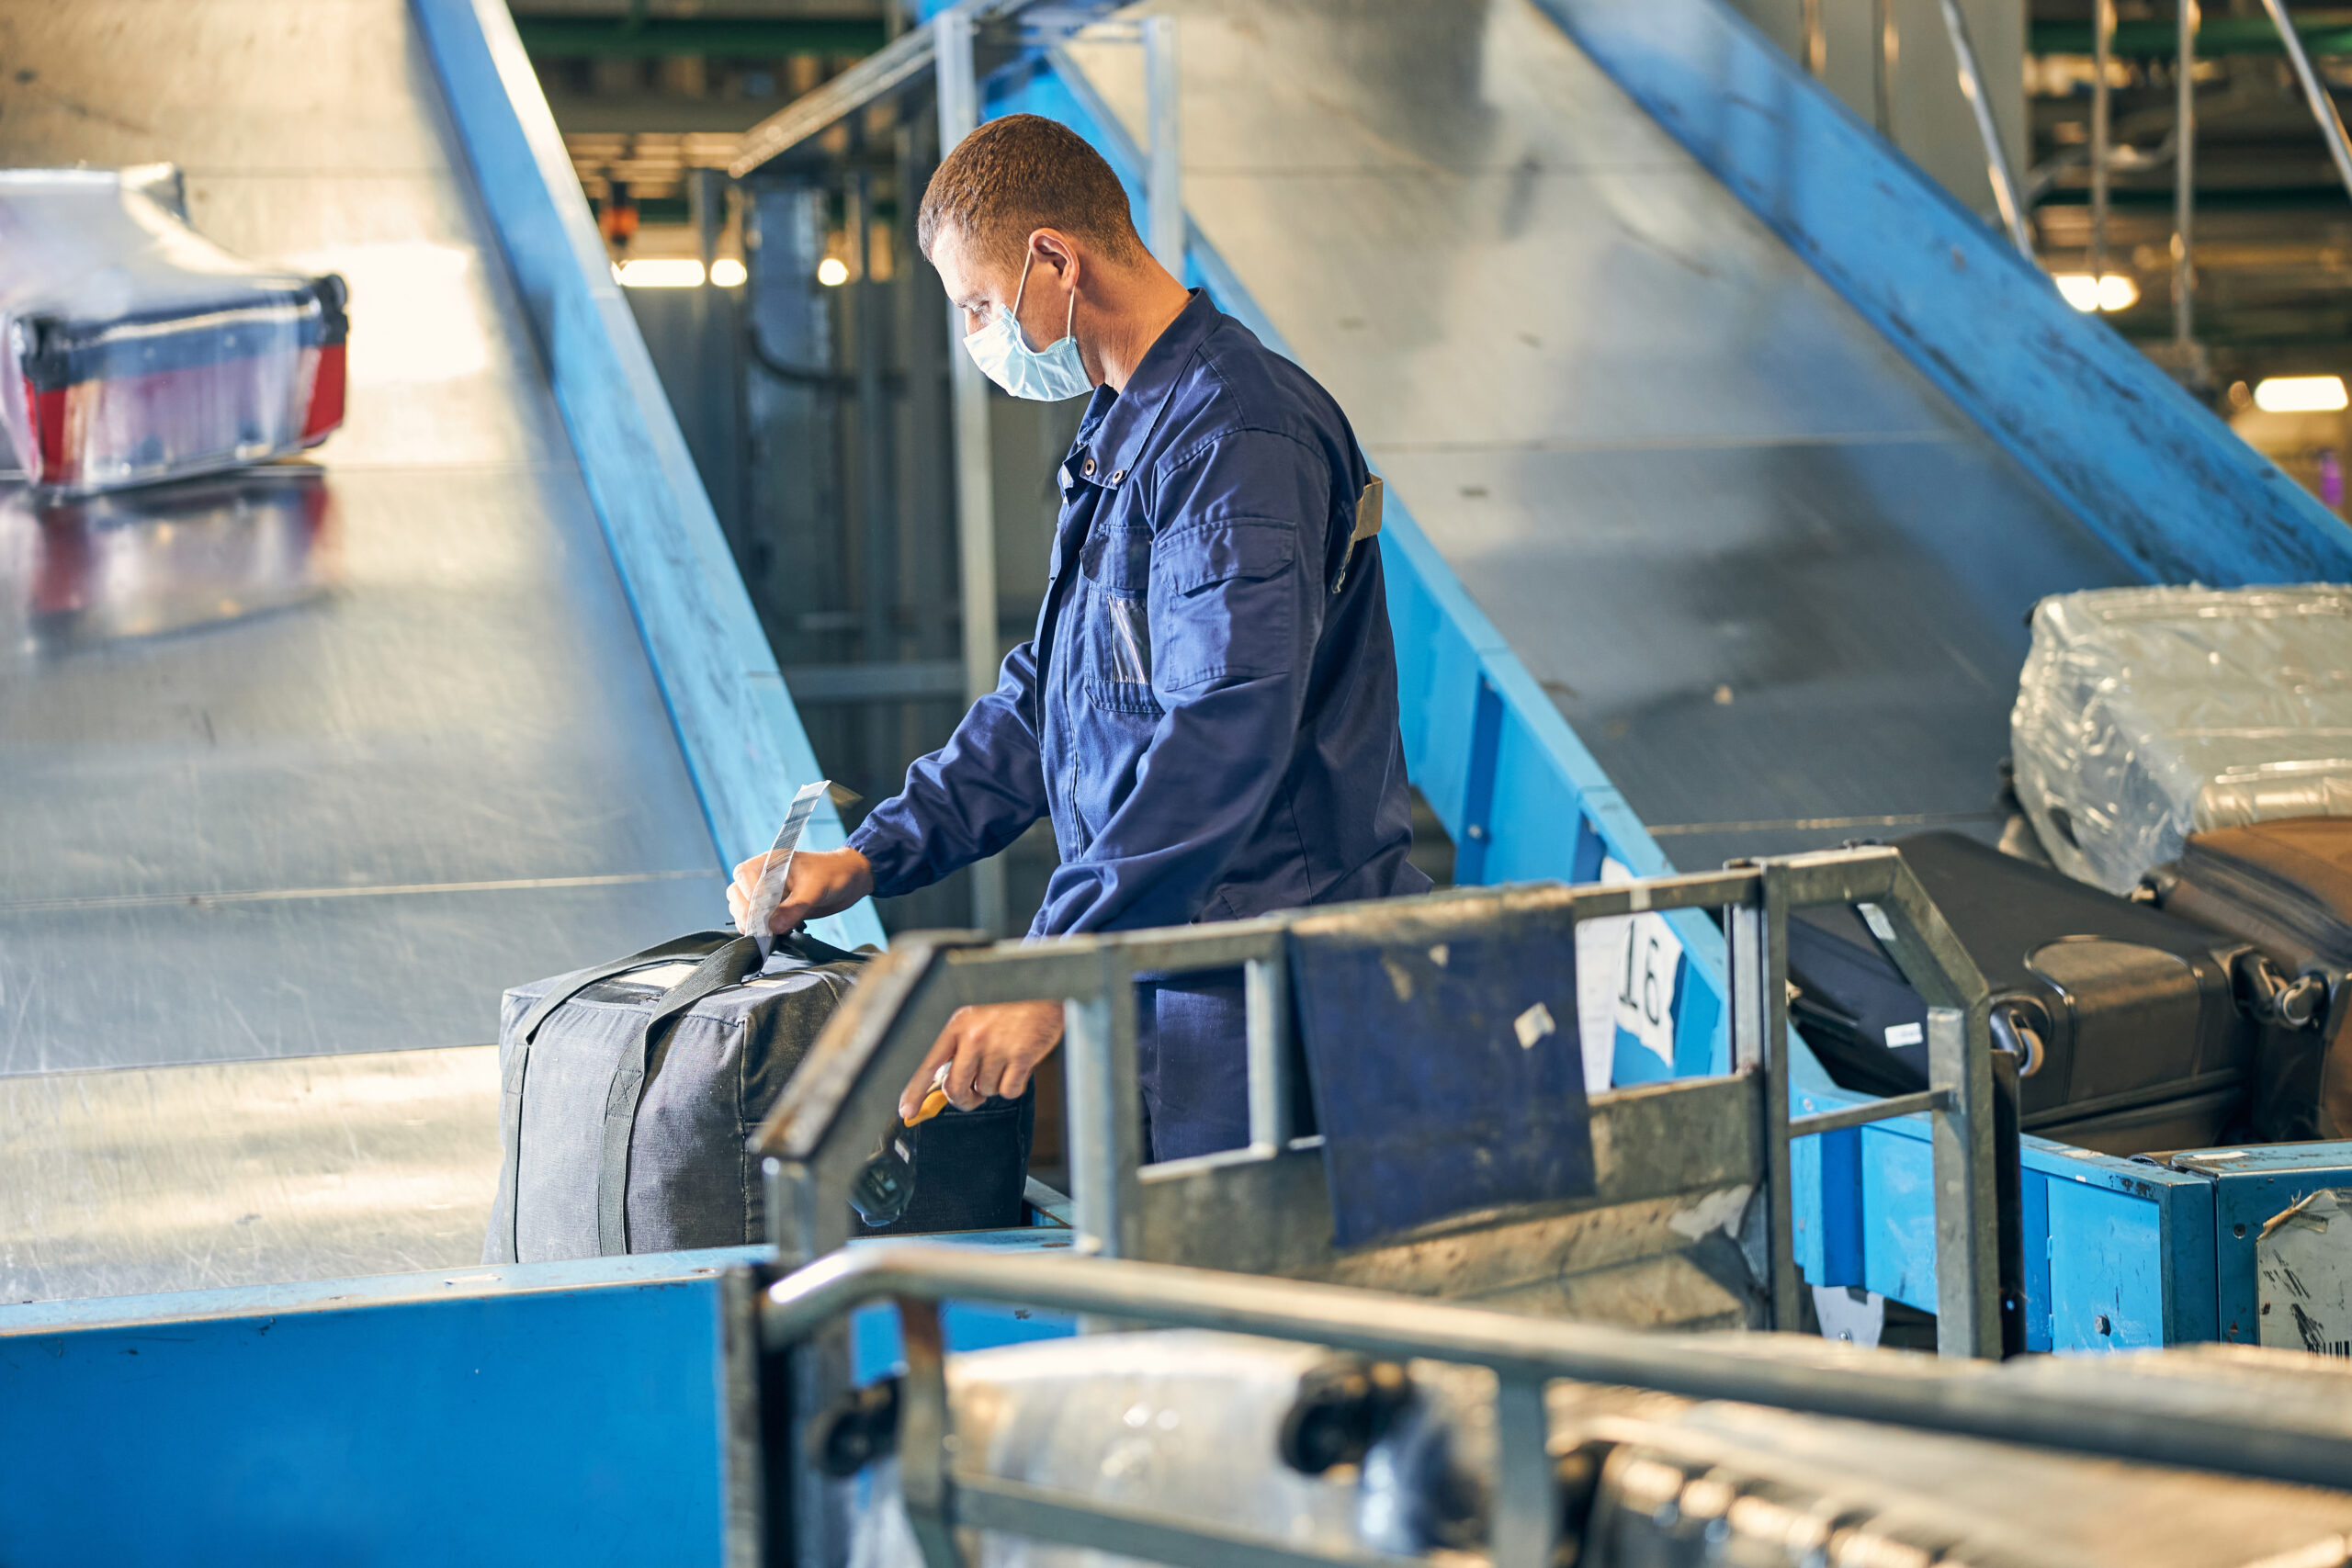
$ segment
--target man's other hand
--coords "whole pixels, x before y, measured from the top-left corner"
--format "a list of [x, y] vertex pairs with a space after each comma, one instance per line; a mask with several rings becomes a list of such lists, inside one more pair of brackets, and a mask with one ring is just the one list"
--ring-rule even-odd
[[1012, 1099], [1025, 1092], [1035, 1066], [1056, 1047], [1063, 1031], [1064, 1009], [1059, 1001], [1033, 1001], [963, 1007], [955, 1013], [900, 1097], [900, 1119], [911, 1118], [929, 1090], [943, 1061], [952, 1063], [944, 1085], [950, 1104], [961, 1110], [973, 1110], [991, 1096]]
[[[864, 855], [852, 848], [831, 851], [799, 851], [790, 863], [785, 895], [771, 920], [772, 933], [788, 933], [804, 920], [842, 912], [873, 891], [871, 866]], [[740, 931], [748, 915], [750, 904], [770, 857], [763, 853], [737, 864], [728, 894], [730, 914]]]

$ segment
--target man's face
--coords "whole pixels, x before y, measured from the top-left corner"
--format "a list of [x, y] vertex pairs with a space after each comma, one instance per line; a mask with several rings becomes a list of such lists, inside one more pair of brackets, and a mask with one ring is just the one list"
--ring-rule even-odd
[[1061, 336], [1069, 301], [1051, 255], [1041, 257], [1030, 266], [1025, 294], [1022, 286], [1023, 252], [991, 257], [954, 231], [941, 232], [934, 240], [930, 257], [952, 304], [960, 312], [965, 336], [982, 329], [1001, 312], [1011, 312], [1017, 295], [1022, 297], [1020, 322], [1024, 341], [1032, 347], [1042, 347]]

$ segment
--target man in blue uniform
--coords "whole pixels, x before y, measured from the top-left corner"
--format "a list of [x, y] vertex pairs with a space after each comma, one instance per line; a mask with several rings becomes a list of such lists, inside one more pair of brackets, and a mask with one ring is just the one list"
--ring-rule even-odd
[[[925, 886], [1008, 846], [1040, 816], [1052, 819], [1061, 861], [1030, 929], [1033, 938], [1226, 919], [1309, 905], [1417, 893], [1430, 885], [1407, 860], [1411, 838], [1394, 655], [1376, 539], [1378, 494], [1344, 415], [1317, 382], [1159, 266], [1136, 234], [1117, 177], [1085, 141], [1052, 120], [1020, 115], [984, 125], [954, 149], [929, 183], [917, 237], [963, 316], [969, 352], [1007, 392], [1051, 400], [1092, 391], [1083, 423], [1057, 478], [1063, 502], [1035, 637], [1006, 658], [998, 688], [974, 705], [944, 748], [911, 765], [903, 792], [876, 808], [840, 851], [797, 856], [775, 928]], [[1150, 1156], [1162, 1160], [1246, 1145], [1248, 1131], [1240, 982], [1229, 975], [1139, 985], [1139, 1070]], [[910, 1111], [943, 1061], [952, 1103], [1020, 1095], [1063, 1028], [1058, 1002], [963, 1009], [909, 1089]], [[736, 868], [738, 918], [764, 861]]]

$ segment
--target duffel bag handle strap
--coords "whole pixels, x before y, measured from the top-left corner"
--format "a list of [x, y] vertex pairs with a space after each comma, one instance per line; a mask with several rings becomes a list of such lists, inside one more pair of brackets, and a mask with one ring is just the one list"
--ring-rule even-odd
[[775, 938], [775, 949], [787, 952], [811, 964], [823, 964], [840, 963], [865, 963], [872, 954], [843, 949], [817, 938], [803, 927]]
[[705, 931], [676, 938], [628, 956], [567, 974], [558, 978], [522, 1021], [517, 1032], [522, 1043], [528, 1044], [548, 1017], [583, 990], [603, 980], [664, 960], [687, 957], [701, 959], [737, 939], [734, 931]]
[[732, 932], [710, 931], [679, 937], [619, 960], [571, 972], [558, 978], [521, 1021], [502, 1076], [501, 1127], [503, 1148], [500, 1185], [494, 1202], [492, 1235], [500, 1254], [488, 1261], [504, 1263], [519, 1262], [519, 1168], [523, 1103], [530, 1052], [537, 1031], [559, 1008], [597, 982], [668, 958], [702, 957], [734, 940]]
[[754, 938], [737, 936], [705, 957], [695, 971], [664, 994], [645, 1019], [635, 1041], [621, 1055], [608, 1090], [598, 1177], [598, 1252], [609, 1256], [628, 1252], [627, 1198], [630, 1151], [635, 1123], [653, 1052], [683, 1015], [706, 998], [739, 984], [763, 966], [764, 959]]

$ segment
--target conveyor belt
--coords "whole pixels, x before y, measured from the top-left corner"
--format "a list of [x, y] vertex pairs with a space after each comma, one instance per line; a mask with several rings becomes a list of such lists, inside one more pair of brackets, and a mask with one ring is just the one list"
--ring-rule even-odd
[[[493, 1040], [501, 988], [705, 924], [723, 909], [717, 852], [557, 411], [402, 0], [0, 0], [0, 164], [180, 163], [195, 224], [237, 253], [345, 274], [352, 287], [350, 422], [318, 455], [322, 476], [272, 472], [221, 486], [213, 502], [160, 491], [82, 512], [38, 513], [18, 491], [0, 506], [0, 1075], [159, 1068], [142, 1087], [62, 1078], [13, 1090], [0, 1147], [0, 1235], [38, 1235], [28, 1202], [64, 1213], [74, 1150], [98, 1137], [131, 1194], [182, 1189], [191, 1226], [239, 1159], [332, 1174], [348, 1237], [370, 1235], [369, 1204], [410, 1217], [434, 1162], [480, 1186], [494, 1082], [472, 1052], [479, 1104], [423, 1123], [412, 1065], [372, 1054], [334, 1072], [334, 1113], [304, 1116], [310, 1074], [266, 1059], [478, 1045]], [[300, 1276], [295, 1254], [238, 1254], [238, 1214], [223, 1214], [219, 1247], [152, 1246], [155, 1271], [104, 1275], [112, 1289], [156, 1289]], [[319, 1257], [337, 1273], [436, 1266], [470, 1258], [474, 1242], [421, 1244], [409, 1220], [386, 1219], [380, 1253], [339, 1242]], [[23, 1246], [0, 1248], [0, 1300], [54, 1293]], [[285, 1109], [242, 1156], [211, 1118], [243, 1103]], [[173, 1151], [208, 1118], [202, 1158]], [[369, 1151], [399, 1144], [398, 1180]], [[288, 1150], [307, 1136], [345, 1159]], [[190, 1077], [179, 1064], [245, 1064]], [[422, 1125], [447, 1146], [419, 1150]]]
[[[1675, 862], [1683, 868], [1939, 825], [1995, 835], [1996, 779], [2030, 604], [2047, 592], [2138, 580], [1589, 61], [1530, 0], [1430, 5], [1423, 0], [1181, 0], [1184, 199], [1193, 221], [1288, 344], [1345, 406], [1376, 467]], [[1141, 64], [1132, 44], [1080, 42], [1069, 52], [1140, 141]]]

